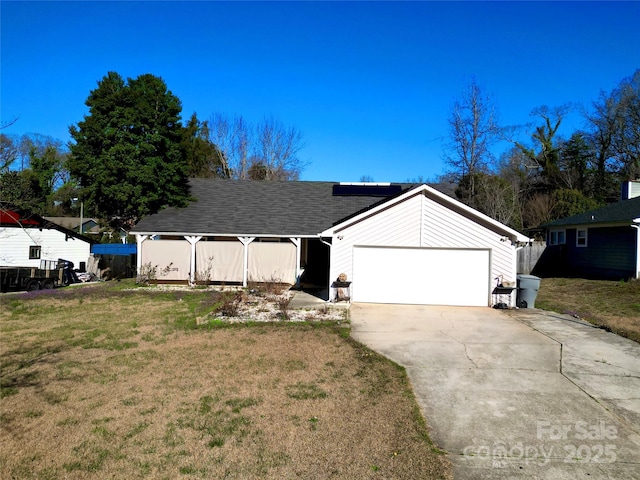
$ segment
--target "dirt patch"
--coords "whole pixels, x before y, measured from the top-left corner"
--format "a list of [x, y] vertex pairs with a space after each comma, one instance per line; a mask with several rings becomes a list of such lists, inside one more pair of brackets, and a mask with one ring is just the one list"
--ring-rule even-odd
[[52, 302], [46, 297], [15, 301], [0, 313], [0, 343], [3, 347], [0, 449], [0, 478], [446, 478], [451, 478], [447, 461], [431, 444], [403, 370], [348, 338], [348, 334], [335, 322], [298, 323], [282, 321], [250, 325], [206, 322], [197, 327], [195, 317], [202, 316], [207, 293], [182, 295], [166, 294], [158, 295], [99, 294], [73, 299]]

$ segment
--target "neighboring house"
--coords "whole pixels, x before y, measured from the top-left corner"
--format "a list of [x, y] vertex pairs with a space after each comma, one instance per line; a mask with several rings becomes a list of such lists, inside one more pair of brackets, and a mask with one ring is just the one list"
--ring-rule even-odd
[[99, 224], [97, 220], [93, 218], [86, 218], [82, 219], [82, 229], [80, 226], [81, 219], [78, 217], [44, 217], [45, 219], [68, 229], [84, 235], [95, 236], [99, 236], [101, 233]]
[[0, 265], [9, 266], [40, 267], [42, 260], [57, 262], [60, 258], [73, 262], [75, 268], [79, 268], [81, 262], [86, 264], [90, 254], [91, 240], [71, 230], [36, 215], [9, 209], [0, 209]]
[[[110, 239], [114, 233], [113, 232], [102, 228], [97, 219], [91, 218], [86, 218], [82, 219], [82, 228], [80, 228], [80, 224], [81, 220], [77, 217], [44, 217], [45, 219], [64, 227], [87, 236], [98, 241], [100, 241], [103, 235], [107, 234]], [[118, 233], [123, 244], [126, 243], [127, 231], [119, 228]]]
[[517, 251], [529, 238], [426, 185], [392, 184], [341, 184], [330, 182], [270, 182], [205, 179], [191, 179], [191, 195], [196, 199], [183, 209], [169, 208], [141, 220], [130, 233], [136, 236], [138, 248], [138, 271], [156, 267], [159, 281], [191, 283], [205, 281], [246, 285], [251, 281], [276, 281], [325, 288], [325, 299], [331, 296], [333, 283], [343, 272], [351, 283], [352, 301], [446, 305], [490, 305], [493, 300], [491, 293], [497, 282], [515, 282]]
[[[546, 259], [543, 273], [549, 274], [575, 276], [587, 278], [616, 280], [634, 278], [640, 278], [640, 187], [640, 182], [625, 182], [622, 189], [623, 200], [600, 208], [545, 224], [547, 243]], [[635, 198], [627, 198], [635, 194]]]

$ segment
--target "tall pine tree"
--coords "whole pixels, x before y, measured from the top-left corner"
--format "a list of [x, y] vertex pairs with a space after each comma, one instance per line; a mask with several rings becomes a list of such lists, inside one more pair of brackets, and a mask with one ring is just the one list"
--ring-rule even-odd
[[143, 216], [157, 212], [164, 206], [184, 206], [189, 198], [187, 175], [187, 165], [181, 145], [184, 130], [181, 123], [181, 102], [167, 87], [162, 79], [150, 74], [145, 74], [125, 82], [120, 75], [110, 71], [90, 93], [86, 103], [90, 112], [75, 126], [69, 127], [73, 141], [70, 145], [71, 156], [68, 163], [70, 174], [80, 182], [83, 202], [93, 205], [98, 215], [103, 216], [114, 226], [130, 228]]

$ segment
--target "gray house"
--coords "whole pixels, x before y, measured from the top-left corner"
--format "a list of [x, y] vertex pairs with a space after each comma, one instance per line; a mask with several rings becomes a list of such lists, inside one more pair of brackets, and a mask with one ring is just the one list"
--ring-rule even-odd
[[493, 300], [491, 293], [497, 282], [515, 281], [517, 251], [529, 238], [427, 185], [376, 183], [294, 182], [267, 182], [211, 179], [191, 179], [193, 201], [184, 209], [169, 208], [142, 219], [130, 233], [136, 236], [138, 251], [138, 272], [145, 266], [157, 267], [158, 281], [186, 283], [218, 283], [246, 285], [250, 282], [276, 281], [321, 289], [330, 300], [333, 282], [344, 274], [351, 283], [351, 299], [362, 302], [489, 306]]
[[[624, 199], [616, 203], [542, 225], [546, 230], [548, 250], [545, 254], [547, 265], [553, 265], [552, 269], [543, 273], [559, 274], [587, 278], [620, 280], [618, 279], [640, 278], [640, 190], [637, 197]], [[633, 194], [635, 185], [640, 186], [639, 182], [629, 182], [623, 186], [623, 196]]]

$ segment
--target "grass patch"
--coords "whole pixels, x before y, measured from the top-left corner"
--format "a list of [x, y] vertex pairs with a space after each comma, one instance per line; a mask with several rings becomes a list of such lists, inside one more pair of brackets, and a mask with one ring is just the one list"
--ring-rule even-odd
[[546, 278], [541, 280], [541, 284], [536, 301], [536, 307], [543, 309], [577, 316], [599, 327], [633, 340], [640, 343], [640, 281], [634, 280], [626, 282], [616, 281], [591, 280], [567, 278]]
[[315, 383], [305, 383], [299, 382], [294, 385], [290, 385], [285, 388], [288, 397], [298, 400], [322, 399], [327, 397], [327, 392], [323, 390]]
[[[195, 319], [233, 302], [209, 290], [169, 292], [151, 287], [125, 290], [133, 285], [122, 282], [86, 288], [60, 289], [0, 297], [0, 343], [4, 360], [0, 363], [0, 421], [0, 478], [271, 478], [385, 478], [408, 479], [450, 478], [451, 469], [441, 453], [432, 446], [403, 369], [348, 338], [348, 330], [337, 323], [319, 322], [230, 324], [213, 320], [199, 326]], [[274, 281], [264, 290], [265, 297], [281, 287]], [[229, 297], [244, 300], [241, 292]]]

